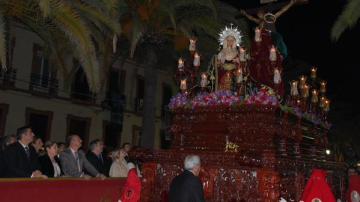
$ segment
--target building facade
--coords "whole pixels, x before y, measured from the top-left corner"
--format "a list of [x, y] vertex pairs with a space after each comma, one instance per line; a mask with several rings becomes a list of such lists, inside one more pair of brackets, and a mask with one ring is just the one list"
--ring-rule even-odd
[[[144, 86], [143, 67], [130, 60], [120, 60], [113, 65], [108, 82], [98, 94], [93, 94], [89, 90], [84, 73], [81, 68], [77, 69], [71, 78], [64, 78], [60, 71], [52, 67], [47, 58], [43, 43], [37, 35], [18, 26], [13, 26], [11, 30], [8, 53], [9, 62], [8, 71], [0, 73], [0, 136], [14, 134], [17, 128], [27, 124], [31, 125], [36, 135], [45, 140], [64, 142], [67, 135], [76, 133], [82, 137], [85, 146], [94, 138], [102, 138], [110, 147], [115, 147], [126, 141], [140, 146], [142, 119], [142, 111], [144, 95]], [[163, 120], [164, 114], [163, 108], [167, 103], [174, 91], [172, 76], [165, 72], [159, 71], [158, 75], [156, 109], [156, 133], [155, 148], [160, 148], [161, 134], [164, 128]], [[121, 109], [114, 112], [114, 107], [109, 107], [114, 99], [120, 104]], [[76, 66], [75, 61], [68, 64]], [[109, 90], [111, 85], [116, 90]], [[114, 122], [115, 116], [119, 117], [114, 124]], [[116, 92], [115, 96], [110, 92]]]

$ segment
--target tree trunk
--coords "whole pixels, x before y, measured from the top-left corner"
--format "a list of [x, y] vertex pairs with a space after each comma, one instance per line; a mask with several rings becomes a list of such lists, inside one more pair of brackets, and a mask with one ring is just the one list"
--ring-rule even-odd
[[157, 60], [156, 49], [152, 46], [148, 46], [146, 52], [145, 60], [144, 65], [145, 89], [143, 113], [143, 119], [141, 139], [141, 146], [143, 147], [152, 149], [154, 147], [155, 135], [155, 131], [156, 109], [156, 104], [157, 82], [157, 75], [156, 68]]

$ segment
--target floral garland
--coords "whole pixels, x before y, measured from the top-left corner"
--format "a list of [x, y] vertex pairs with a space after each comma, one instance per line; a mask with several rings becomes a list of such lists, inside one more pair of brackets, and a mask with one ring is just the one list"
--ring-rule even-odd
[[230, 91], [218, 91], [211, 93], [202, 92], [197, 95], [191, 100], [187, 95], [180, 93], [174, 96], [170, 101], [169, 106], [170, 110], [173, 110], [177, 108], [190, 108], [194, 109], [198, 107], [224, 106], [232, 106], [239, 105], [243, 103], [246, 104], [265, 105], [278, 106], [279, 104], [278, 98], [276, 96], [270, 88], [262, 88], [255, 94], [244, 98], [236, 95]]

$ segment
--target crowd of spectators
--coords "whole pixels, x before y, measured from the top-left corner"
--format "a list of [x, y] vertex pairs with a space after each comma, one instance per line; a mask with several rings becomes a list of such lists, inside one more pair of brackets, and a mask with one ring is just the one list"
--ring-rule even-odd
[[[99, 139], [92, 140], [88, 146], [88, 150], [86, 153], [83, 149], [82, 140], [79, 135], [73, 134], [67, 137], [66, 143], [60, 142], [47, 141], [44, 143], [42, 139], [36, 136], [33, 132], [30, 126], [25, 126], [18, 129], [16, 135], [3, 136], [0, 141], [0, 178], [45, 178], [68, 177], [81, 177], [85, 178], [98, 177], [103, 179], [107, 177], [127, 177], [129, 169], [129, 163], [130, 161], [128, 155], [132, 148], [131, 143], [126, 143], [120, 148], [104, 153], [105, 146], [103, 141]], [[139, 167], [135, 164], [137, 168]], [[137, 169], [139, 174], [139, 169]]]

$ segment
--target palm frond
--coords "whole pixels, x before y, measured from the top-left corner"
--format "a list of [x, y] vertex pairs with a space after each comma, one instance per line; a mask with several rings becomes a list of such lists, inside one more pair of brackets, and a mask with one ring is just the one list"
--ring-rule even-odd
[[91, 32], [84, 22], [77, 13], [65, 4], [61, 3], [58, 7], [53, 10], [54, 22], [65, 34], [68, 38], [75, 46], [74, 50], [83, 68], [87, 78], [89, 86], [92, 91], [96, 92], [100, 89], [99, 78], [99, 65], [96, 57], [94, 45], [91, 39], [90, 34]]
[[51, 1], [52, 0], [38, 0], [38, 4], [41, 11], [42, 11], [43, 17], [48, 17], [51, 11], [50, 7]]
[[141, 22], [139, 18], [137, 17], [133, 17], [132, 35], [131, 36], [130, 54], [131, 59], [133, 57], [137, 46], [144, 33], [144, 27]]
[[341, 14], [335, 22], [335, 23], [332, 28], [331, 33], [331, 38], [335, 41], [339, 39], [341, 35], [346, 29], [351, 28], [356, 25], [360, 17], [360, 0], [348, 0], [347, 4], [344, 8]]

